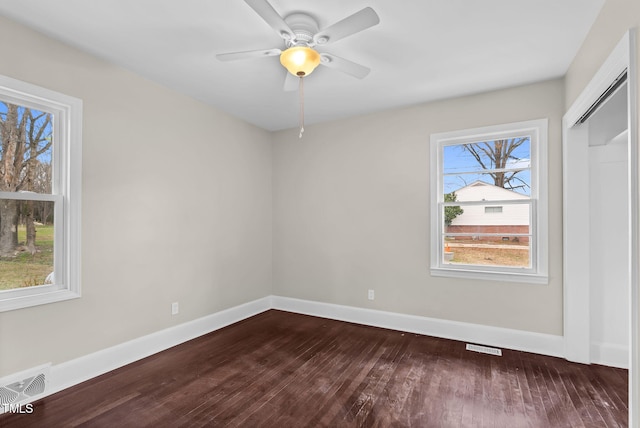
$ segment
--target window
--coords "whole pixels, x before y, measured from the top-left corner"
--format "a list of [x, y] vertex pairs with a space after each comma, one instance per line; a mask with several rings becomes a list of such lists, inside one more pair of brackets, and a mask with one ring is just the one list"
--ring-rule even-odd
[[431, 275], [544, 283], [548, 280], [547, 200], [546, 154], [547, 150], [547, 120], [545, 119], [431, 135]]
[[78, 99], [0, 75], [0, 312], [80, 297], [80, 215], [82, 102]]

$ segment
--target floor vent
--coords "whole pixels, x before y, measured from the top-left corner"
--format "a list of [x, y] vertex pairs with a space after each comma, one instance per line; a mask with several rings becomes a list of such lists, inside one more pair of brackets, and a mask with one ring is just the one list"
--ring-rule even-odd
[[43, 396], [47, 390], [50, 374], [50, 363], [4, 378], [0, 380], [0, 414], [13, 411], [13, 409], [19, 409], [21, 405], [29, 403]]
[[498, 356], [502, 356], [502, 351], [501, 349], [484, 346], [479, 345], [467, 344], [466, 345], [466, 350], [493, 355]]

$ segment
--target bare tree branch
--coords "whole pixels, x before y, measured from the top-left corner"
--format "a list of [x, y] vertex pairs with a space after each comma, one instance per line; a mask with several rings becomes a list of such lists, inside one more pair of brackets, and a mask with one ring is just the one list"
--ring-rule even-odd
[[512, 154], [521, 146], [529, 141], [529, 137], [516, 137], [518, 138], [504, 139], [466, 144], [462, 145], [464, 151], [468, 152], [473, 157], [483, 170], [487, 170], [486, 174], [490, 176], [494, 182], [494, 185], [512, 190], [530, 186], [516, 175], [522, 170], [514, 171], [494, 171], [499, 170], [508, 169], [509, 162], [517, 161], [521, 160]]

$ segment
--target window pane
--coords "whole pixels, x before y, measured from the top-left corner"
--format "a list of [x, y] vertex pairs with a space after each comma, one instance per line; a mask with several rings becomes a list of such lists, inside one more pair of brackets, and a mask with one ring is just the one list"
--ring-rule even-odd
[[0, 191], [11, 192], [29, 192], [50, 194], [52, 190], [52, 168], [53, 124], [53, 115], [49, 113], [6, 102], [0, 100], [0, 137], [2, 141], [0, 149], [0, 164], [4, 167], [0, 168]]
[[530, 238], [527, 236], [503, 236], [498, 239], [505, 239], [505, 241], [489, 239], [485, 236], [475, 236], [476, 239], [460, 239], [460, 237], [445, 237], [445, 250], [443, 256], [443, 262], [453, 264], [530, 268]]
[[530, 201], [526, 199], [522, 202], [500, 205], [479, 205], [462, 203], [458, 206], [442, 206], [444, 246], [443, 262], [453, 264], [518, 267], [529, 268], [531, 264], [530, 259], [531, 228], [530, 219]]
[[444, 193], [449, 193], [471, 185], [477, 182], [481, 182], [530, 196], [531, 178], [530, 174], [531, 162], [531, 151], [530, 136], [520, 137], [464, 144], [443, 146]]
[[[0, 199], [0, 262], [0, 291], [12, 289], [53, 283], [54, 259], [54, 202]], [[18, 224], [17, 230], [10, 225]]]

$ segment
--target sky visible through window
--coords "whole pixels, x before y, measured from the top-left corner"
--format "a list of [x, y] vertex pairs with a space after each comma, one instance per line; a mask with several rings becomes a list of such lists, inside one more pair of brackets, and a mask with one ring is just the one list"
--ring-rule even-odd
[[[39, 129], [45, 121], [44, 118], [45, 112], [34, 109], [30, 109], [31, 115], [34, 118], [38, 118], [34, 124], [27, 121], [27, 127], [33, 126], [35, 129]], [[45, 145], [47, 140], [52, 138], [52, 133], [53, 129], [51, 120], [46, 125], [42, 132], [43, 141], [39, 144], [39, 149]], [[37, 159], [44, 164], [51, 164], [52, 150], [50, 148], [39, 155]], [[8, 103], [6, 101], [0, 100], [0, 121], [5, 121], [8, 109]], [[19, 106], [18, 111], [18, 121], [22, 120], [23, 116], [27, 110], [25, 107]], [[29, 157], [29, 152], [25, 150], [25, 160], [28, 155]], [[2, 146], [0, 146], [0, 155], [2, 150]]]
[[[465, 149], [465, 144], [447, 145], [443, 147], [443, 175], [444, 193], [450, 193], [477, 181], [481, 181], [493, 185], [495, 180], [488, 171], [496, 167], [492, 158], [483, 151], [490, 147], [495, 147], [496, 141], [482, 142], [470, 143], [469, 146], [474, 146], [482, 161], [487, 169], [484, 168], [469, 150]], [[506, 162], [505, 169], [509, 171], [508, 176], [516, 172], [510, 184], [512, 190], [530, 197], [531, 173], [530, 167], [531, 151], [530, 137], [517, 137], [523, 140], [510, 154]], [[511, 138], [506, 141], [516, 140]]]

